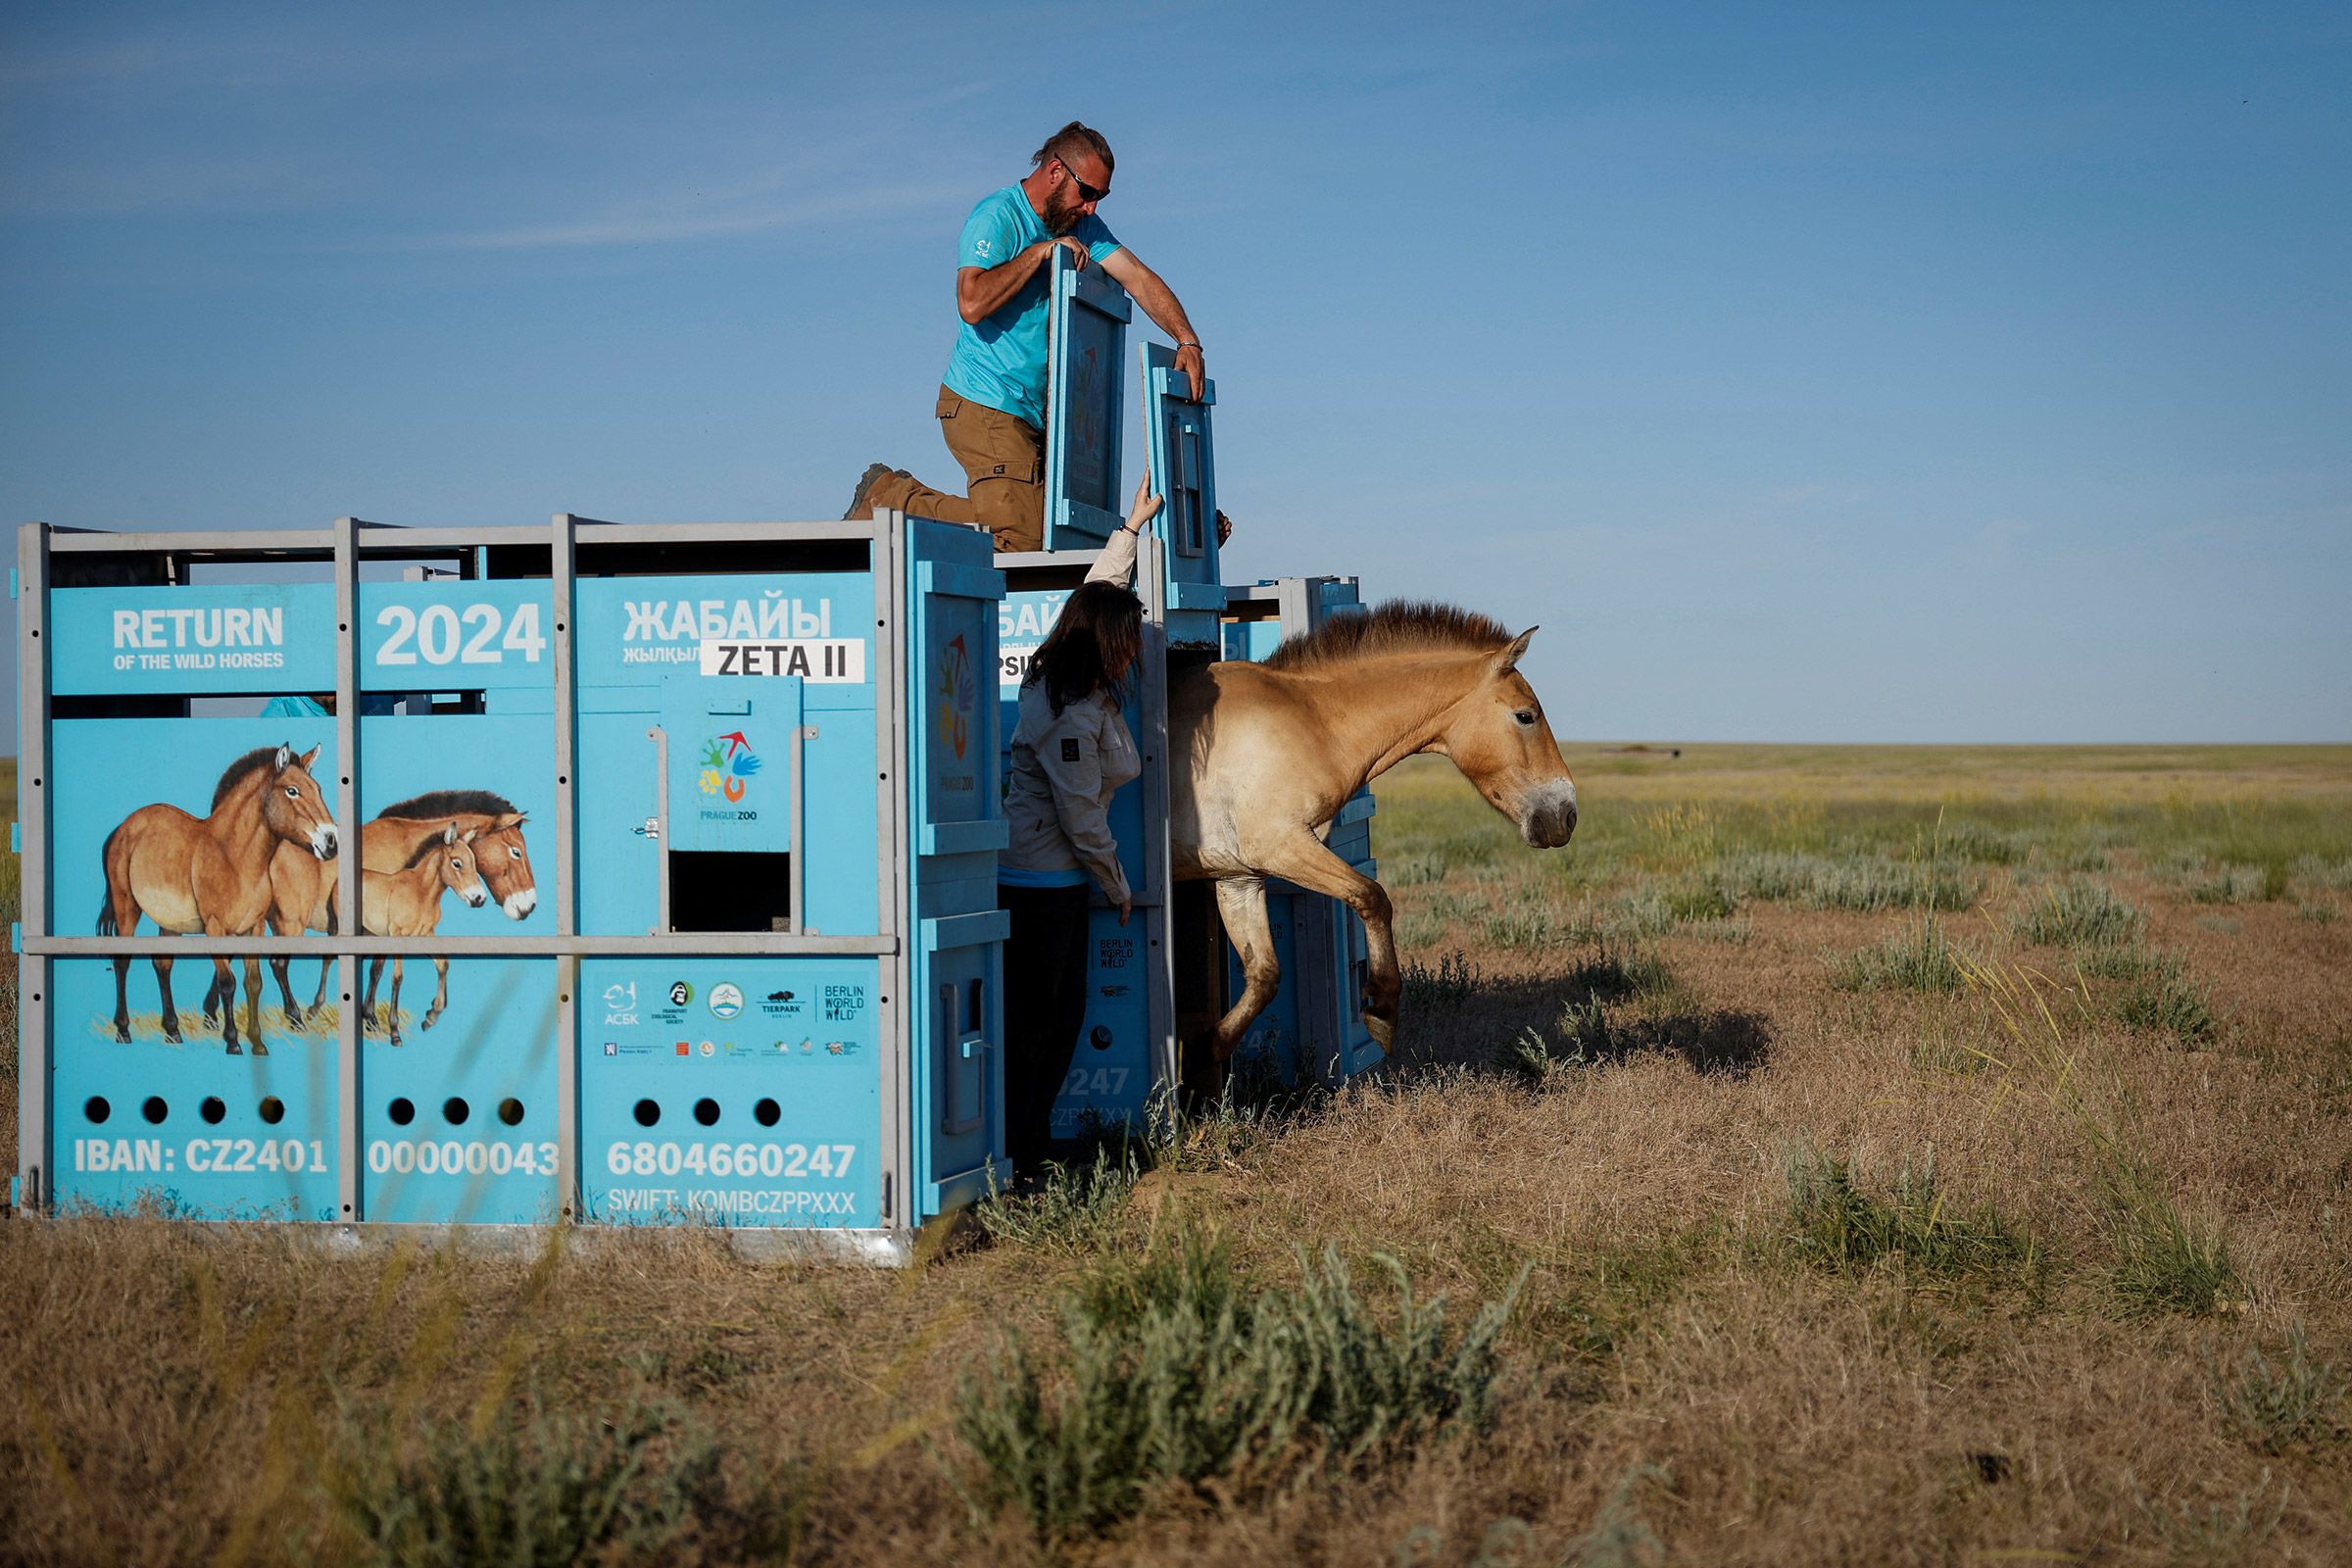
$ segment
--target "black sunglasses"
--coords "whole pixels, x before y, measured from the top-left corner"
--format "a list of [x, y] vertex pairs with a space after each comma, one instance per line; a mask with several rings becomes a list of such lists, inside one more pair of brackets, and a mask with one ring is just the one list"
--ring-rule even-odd
[[1076, 187], [1083, 201], [1091, 203], [1099, 202], [1107, 196], [1108, 186], [1099, 187], [1090, 184], [1081, 178], [1066, 161], [1057, 157], [1055, 161], [1063, 170], [1065, 174]]

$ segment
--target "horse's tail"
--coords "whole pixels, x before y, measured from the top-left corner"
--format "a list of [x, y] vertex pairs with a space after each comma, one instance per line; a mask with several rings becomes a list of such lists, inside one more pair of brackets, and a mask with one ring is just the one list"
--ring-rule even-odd
[[102, 875], [107, 883], [95, 928], [99, 936], [116, 936], [119, 932], [112, 905], [111, 875], [106, 875], [105, 868], [111, 861], [113, 845], [121, 830], [121, 825], [108, 835], [102, 848]]

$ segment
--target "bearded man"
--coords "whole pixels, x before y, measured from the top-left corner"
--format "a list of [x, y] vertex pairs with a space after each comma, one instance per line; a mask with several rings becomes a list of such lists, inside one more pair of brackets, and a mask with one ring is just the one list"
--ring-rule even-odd
[[960, 240], [955, 294], [962, 324], [935, 408], [946, 443], [967, 474], [967, 494], [958, 495], [928, 488], [906, 471], [872, 464], [861, 476], [845, 518], [858, 519], [882, 507], [990, 530], [1000, 552], [1042, 549], [1050, 261], [1055, 247], [1067, 248], [1077, 268], [1100, 264], [1179, 346], [1175, 365], [1197, 392], [1204, 380], [1201, 347], [1180, 302], [1162, 279], [1117, 240], [1095, 213], [1109, 192], [1115, 159], [1101, 133], [1074, 120], [1035, 152], [1030, 175], [980, 200], [967, 220]]

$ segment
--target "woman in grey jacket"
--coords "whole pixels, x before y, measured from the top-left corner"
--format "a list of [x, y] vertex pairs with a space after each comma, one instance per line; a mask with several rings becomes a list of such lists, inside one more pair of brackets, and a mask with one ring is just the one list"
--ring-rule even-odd
[[1133, 900], [1106, 818], [1114, 791], [1138, 776], [1142, 765], [1120, 706], [1141, 645], [1143, 605], [1129, 588], [1140, 535], [1160, 508], [1147, 473], [1125, 525], [1114, 531], [1083, 584], [1071, 594], [1023, 676], [1006, 801], [1010, 845], [1000, 858], [999, 904], [1011, 915], [1004, 955], [1006, 1152], [1020, 1174], [1041, 1164], [1051, 1138], [1051, 1114], [1072, 1057], [1085, 1014], [1091, 881], [1128, 921]]

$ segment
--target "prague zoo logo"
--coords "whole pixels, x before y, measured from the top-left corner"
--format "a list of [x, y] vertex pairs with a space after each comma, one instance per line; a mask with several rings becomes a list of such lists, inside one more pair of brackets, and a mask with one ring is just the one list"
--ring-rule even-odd
[[937, 699], [937, 726], [940, 743], [950, 747], [958, 761], [964, 758], [970, 743], [977, 689], [963, 635], [958, 635], [946, 645], [939, 662], [939, 680], [935, 695]]
[[761, 762], [741, 730], [721, 735], [706, 743], [701, 758], [702, 770], [699, 777], [699, 788], [704, 795], [722, 796], [731, 804], [740, 803], [746, 796], [749, 778], [760, 768]]

